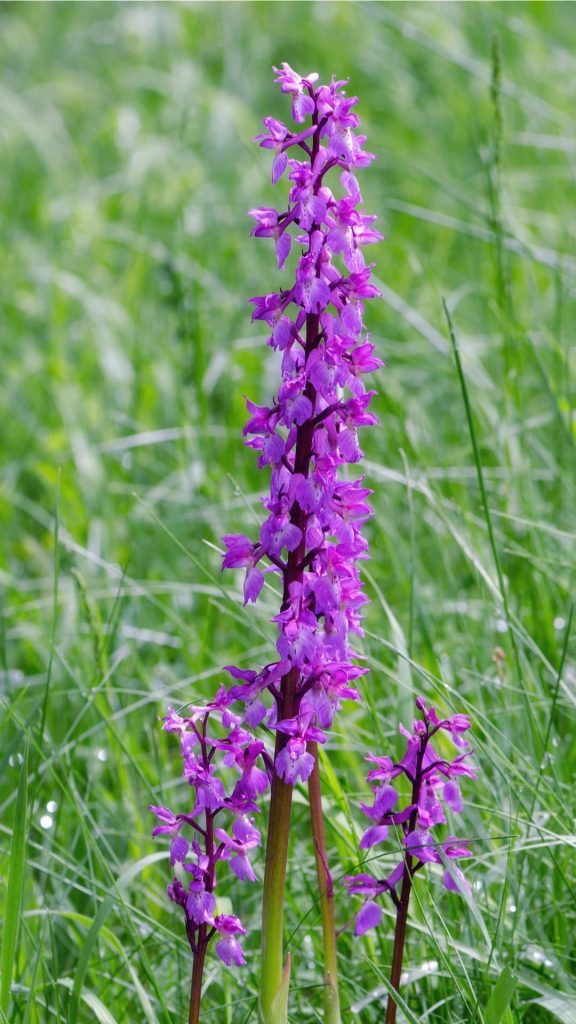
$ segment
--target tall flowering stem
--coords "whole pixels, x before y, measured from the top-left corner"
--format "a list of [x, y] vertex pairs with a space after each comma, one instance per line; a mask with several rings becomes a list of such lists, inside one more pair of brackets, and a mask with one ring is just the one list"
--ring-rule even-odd
[[[390, 980], [393, 990], [399, 991], [413, 878], [427, 863], [444, 864], [443, 883], [448, 890], [461, 893], [470, 891], [469, 885], [455, 860], [472, 855], [465, 842], [451, 835], [440, 841], [435, 840], [432, 829], [446, 823], [445, 807], [458, 814], [464, 807], [457, 779], [462, 776], [476, 778], [475, 772], [465, 763], [470, 753], [463, 735], [470, 727], [469, 718], [460, 714], [440, 720], [433, 708], [428, 708], [421, 697], [415, 702], [422, 717], [414, 721], [412, 734], [401, 725], [400, 730], [407, 740], [407, 750], [400, 763], [395, 763], [388, 757], [369, 755], [367, 759], [378, 766], [368, 773], [367, 780], [376, 782], [373, 805], [362, 805], [362, 810], [372, 822], [360, 841], [360, 850], [369, 850], [387, 840], [391, 825], [400, 828], [403, 840], [403, 859], [386, 878], [378, 879], [366, 873], [346, 878], [348, 892], [364, 896], [364, 903], [356, 918], [355, 935], [361, 935], [380, 923], [383, 911], [376, 899], [383, 894], [389, 895], [396, 908], [396, 921]], [[464, 751], [451, 760], [436, 753], [430, 741], [442, 731], [449, 734], [455, 745]], [[411, 785], [410, 801], [406, 807], [397, 810], [398, 793], [391, 781], [404, 775]], [[390, 995], [387, 1002], [386, 1024], [395, 1024], [397, 1008], [396, 1000]]]
[[256, 141], [274, 154], [271, 180], [275, 183], [287, 172], [291, 185], [285, 211], [262, 206], [249, 211], [255, 220], [254, 236], [274, 239], [279, 269], [283, 269], [295, 243], [298, 250], [293, 281], [281, 291], [253, 298], [253, 318], [268, 323], [271, 333], [267, 343], [280, 354], [282, 380], [270, 406], [247, 402], [250, 418], [244, 430], [248, 445], [259, 452], [259, 467], [271, 467], [271, 487], [264, 504], [269, 514], [255, 543], [242, 534], [225, 536], [224, 568], [245, 568], [244, 602], [257, 600], [267, 572], [280, 576], [282, 595], [280, 612], [276, 615], [278, 660], [258, 671], [229, 668], [238, 683], [229, 692], [231, 699], [245, 701], [247, 721], [253, 725], [264, 723], [276, 731], [264, 888], [260, 1014], [265, 1024], [286, 1020], [287, 973], [283, 971], [283, 910], [293, 784], [312, 779], [311, 803], [320, 888], [327, 978], [326, 1019], [331, 1024], [338, 1022], [334, 928], [317, 769], [316, 744], [323, 743], [342, 700], [359, 698], [353, 682], [364, 673], [349, 642], [350, 634], [362, 635], [360, 608], [365, 602], [357, 564], [368, 552], [360, 527], [371, 513], [362, 479], [340, 480], [340, 468], [362, 458], [357, 429], [378, 422], [368, 409], [373, 395], [363, 384], [363, 375], [382, 366], [363, 328], [364, 301], [379, 295], [363, 256], [363, 247], [382, 238], [372, 225], [375, 218], [364, 213], [355, 170], [368, 165], [374, 157], [363, 150], [355, 97], [346, 97], [343, 80], [317, 86], [317, 74], [302, 77], [285, 64], [275, 71], [282, 92], [291, 96], [295, 131], [273, 118], [264, 118], [265, 131]]

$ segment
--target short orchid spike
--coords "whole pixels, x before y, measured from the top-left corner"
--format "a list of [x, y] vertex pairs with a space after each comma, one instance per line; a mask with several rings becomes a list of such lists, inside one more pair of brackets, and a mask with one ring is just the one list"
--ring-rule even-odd
[[[195, 1024], [200, 1021], [200, 1003], [204, 962], [210, 942], [216, 937], [215, 952], [227, 967], [243, 966], [246, 962], [239, 938], [247, 932], [236, 915], [217, 913], [216, 884], [217, 871], [225, 861], [238, 880], [253, 882], [257, 879], [251, 859], [262, 840], [253, 816], [259, 811], [258, 801], [268, 787], [268, 771], [258, 765], [265, 746], [241, 725], [241, 719], [228, 709], [224, 691], [220, 691], [213, 702], [205, 706], [189, 706], [184, 716], [170, 709], [164, 720], [164, 731], [176, 733], [180, 741], [184, 777], [193, 792], [189, 808], [183, 813], [175, 813], [167, 807], [150, 805], [158, 821], [151, 834], [170, 838], [170, 863], [174, 870], [174, 879], [168, 886], [168, 896], [183, 912], [186, 934], [191, 948], [193, 961], [189, 1022]], [[225, 786], [231, 768], [233, 772], [233, 784], [227, 793]]]
[[[360, 874], [346, 878], [348, 893], [363, 897], [363, 904], [356, 917], [354, 935], [359, 936], [380, 923], [383, 911], [378, 899], [383, 896], [392, 898], [397, 913], [391, 980], [392, 988], [398, 992], [401, 972], [409, 902], [413, 878], [427, 863], [444, 867], [442, 878], [444, 887], [451, 892], [466, 894], [470, 892], [470, 886], [456, 861], [473, 856], [466, 842], [450, 834], [436, 837], [438, 827], [445, 831], [451, 815], [463, 811], [463, 799], [459, 784], [460, 778], [476, 779], [476, 772], [468, 763], [471, 752], [465, 735], [471, 727], [467, 715], [458, 714], [442, 719], [420, 696], [415, 702], [421, 717], [414, 719], [412, 733], [401, 725], [400, 731], [407, 741], [407, 751], [398, 763], [387, 757], [368, 755], [367, 760], [375, 766], [367, 774], [368, 781], [373, 783], [373, 803], [360, 805], [370, 822], [360, 841], [359, 850], [371, 850], [388, 840], [391, 829], [401, 832], [404, 849], [403, 858], [384, 879], [368, 874]], [[445, 733], [459, 752], [455, 756], [446, 756], [435, 749], [431, 741]], [[400, 808], [396, 780], [403, 776], [409, 780], [412, 795], [407, 806]], [[396, 1001], [389, 995], [385, 1024], [394, 1024], [396, 1017]]]

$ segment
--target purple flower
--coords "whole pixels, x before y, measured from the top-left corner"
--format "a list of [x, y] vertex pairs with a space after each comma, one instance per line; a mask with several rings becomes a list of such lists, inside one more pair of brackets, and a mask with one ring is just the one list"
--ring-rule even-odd
[[275, 67], [273, 69], [277, 76], [275, 82], [280, 84], [283, 93], [289, 93], [293, 95], [292, 110], [292, 117], [294, 121], [300, 123], [313, 114], [315, 107], [315, 100], [306, 93], [307, 87], [311, 87], [318, 77], [316, 73], [309, 74], [305, 79], [300, 76], [287, 63], [283, 63], [281, 70]]
[[445, 888], [460, 895], [464, 894], [471, 894], [471, 888], [461, 870], [455, 865], [451, 865], [450, 868], [445, 870], [442, 877], [442, 881]]
[[361, 839], [358, 847], [362, 850], [371, 848], [375, 845], [385, 841], [388, 837], [388, 826], [384, 825], [379, 825], [377, 826], [373, 826], [366, 830]]
[[297, 737], [289, 740], [285, 747], [279, 752], [276, 758], [276, 769], [278, 774], [286, 783], [295, 784], [299, 779], [303, 782], [309, 778], [314, 766], [314, 759], [312, 755], [306, 752], [306, 742], [302, 739]]
[[[290, 233], [285, 231], [286, 219], [281, 220], [276, 210], [265, 207], [260, 207], [249, 211], [250, 216], [254, 217], [258, 224], [250, 233], [256, 237], [274, 237], [276, 244], [276, 255], [279, 268], [282, 268], [290, 252], [292, 239]], [[282, 170], [286, 167], [286, 159], [282, 160], [283, 153], [280, 159], [280, 166], [283, 162]], [[273, 174], [273, 184], [278, 176]]]
[[244, 604], [256, 601], [262, 589], [264, 582], [264, 576], [258, 569], [253, 567], [247, 570], [244, 585]]
[[259, 142], [261, 147], [274, 150], [275, 155], [272, 170], [272, 184], [275, 184], [285, 171], [288, 161], [288, 157], [285, 151], [285, 143], [290, 137], [290, 133], [288, 129], [285, 125], [271, 117], [267, 117], [263, 122], [268, 131], [256, 137], [254, 140]]
[[257, 762], [265, 749], [263, 742], [256, 741], [250, 743], [242, 749], [233, 751], [232, 757], [235, 765], [241, 772], [241, 777], [235, 786], [234, 793], [236, 797], [240, 796], [249, 801], [256, 801], [268, 788], [268, 774], [258, 766]]
[[173, 834], [178, 832], [185, 819], [184, 815], [176, 815], [167, 808], [161, 806], [149, 805], [149, 810], [156, 815], [163, 824], [155, 827], [152, 831], [153, 836], [161, 834]]
[[443, 789], [443, 798], [446, 804], [450, 806], [454, 812], [461, 812], [463, 809], [463, 804], [461, 792], [458, 784], [454, 781], [445, 782]]
[[[398, 795], [393, 786], [385, 785], [374, 789], [374, 804], [370, 807], [361, 803], [361, 808], [366, 815], [374, 820], [379, 820], [392, 811], [398, 800]], [[368, 779], [375, 774], [372, 772], [368, 774]]]
[[195, 882], [190, 884], [190, 891], [187, 897], [186, 904], [186, 912], [188, 917], [196, 924], [202, 924], [210, 921], [215, 905], [215, 900], [213, 894], [203, 889], [201, 883]]
[[268, 555], [279, 558], [284, 548], [289, 552], [294, 551], [299, 545], [302, 535], [301, 529], [289, 521], [287, 515], [273, 516], [262, 524], [260, 537], [263, 548]]
[[380, 922], [383, 912], [382, 907], [378, 904], [370, 900], [364, 903], [356, 918], [354, 932], [354, 936], [360, 936], [370, 929], [376, 927]]
[[[472, 853], [466, 845], [465, 841], [457, 839], [455, 836], [449, 836], [440, 844], [446, 856], [450, 859], [464, 858], [472, 856]], [[438, 857], [438, 862], [440, 862], [440, 857]]]
[[[330, 299], [330, 292], [327, 282], [316, 273], [316, 259], [313, 253], [302, 257], [298, 264], [296, 274], [296, 285], [294, 293], [297, 303], [308, 313], [317, 314], [326, 306]], [[315, 216], [311, 212], [311, 217]]]
[[237, 535], [227, 535], [221, 538], [227, 549], [222, 562], [223, 568], [233, 568], [249, 566], [253, 564], [255, 550], [256, 546], [244, 535], [241, 534]]
[[[262, 550], [241, 533], [237, 535], [227, 535], [222, 538], [226, 548], [222, 561], [222, 568], [246, 568], [244, 587], [244, 604], [256, 601], [264, 584], [264, 577], [262, 572], [254, 566], [261, 556]], [[273, 439], [277, 435], [271, 435]]]
[[179, 715], [170, 707], [166, 716], [162, 720], [164, 723], [164, 730], [170, 732], [177, 732], [182, 736], [186, 731], [188, 727], [188, 719], [184, 718]]
[[216, 829], [215, 834], [224, 846], [223, 857], [230, 862], [230, 867], [241, 880], [255, 881], [256, 878], [248, 857], [248, 852], [260, 845], [261, 837], [259, 830], [254, 827], [251, 820], [244, 816], [238, 816], [232, 826], [232, 838], [223, 829]]
[[416, 829], [407, 834], [405, 838], [405, 845], [408, 853], [418, 859], [421, 863], [434, 862], [436, 858], [435, 851], [433, 850], [434, 840], [428, 829]]
[[220, 959], [228, 966], [236, 965], [243, 966], [246, 962], [241, 948], [235, 936], [239, 934], [244, 935], [246, 931], [237, 917], [233, 915], [219, 915], [214, 918], [214, 926], [220, 936], [215, 945], [215, 949]]
[[224, 805], [225, 791], [221, 779], [217, 777], [214, 765], [205, 765], [195, 758], [191, 757], [184, 762], [184, 775], [195, 789], [196, 793], [196, 800], [192, 814], [196, 816], [204, 811], [213, 812], [218, 810]]
[[368, 754], [365, 759], [378, 765], [378, 767], [369, 771], [367, 775], [367, 780], [371, 781], [379, 779], [389, 780], [399, 773], [390, 757], [386, 756], [379, 757], [372, 754]]
[[381, 884], [376, 881], [371, 875], [365, 874], [360, 874], [355, 876], [348, 876], [345, 880], [346, 886], [349, 893], [368, 895], [373, 898], [380, 894], [384, 890]]
[[170, 850], [170, 861], [172, 867], [178, 862], [183, 863], [188, 855], [189, 845], [188, 840], [184, 837], [180, 835], [176, 835], [172, 840]]

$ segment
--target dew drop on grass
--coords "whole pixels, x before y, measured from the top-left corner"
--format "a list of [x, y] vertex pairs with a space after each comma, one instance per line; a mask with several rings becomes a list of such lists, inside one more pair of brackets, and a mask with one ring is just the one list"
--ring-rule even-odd
[[498, 633], [502, 634], [508, 632], [508, 623], [502, 618], [496, 619], [496, 629]]
[[528, 957], [535, 963], [551, 969], [554, 966], [553, 961], [549, 959], [544, 950], [538, 947], [531, 946], [528, 950]]
[[58, 809], [58, 805], [56, 801], [52, 800], [51, 800], [47, 802], [46, 806], [47, 810], [50, 814], [54, 814], [57, 810]]
[[43, 829], [47, 830], [51, 828], [53, 824], [53, 818], [48, 814], [44, 814], [40, 819], [40, 824]]
[[98, 760], [101, 762], [106, 762], [108, 759], [108, 752], [104, 749], [99, 749], [97, 755]]
[[427, 961], [423, 961], [419, 969], [422, 974], [433, 974], [438, 971], [439, 965], [437, 960], [432, 959]]
[[9, 760], [9, 766], [14, 767], [21, 765], [23, 762], [23, 757], [21, 753], [18, 753], [10, 755]]
[[554, 619], [553, 624], [555, 630], [561, 631], [565, 628], [566, 624], [566, 620], [562, 617], [559, 616]]

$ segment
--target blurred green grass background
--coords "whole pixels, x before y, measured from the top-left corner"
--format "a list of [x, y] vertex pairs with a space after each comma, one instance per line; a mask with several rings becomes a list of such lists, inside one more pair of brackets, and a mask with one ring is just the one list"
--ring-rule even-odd
[[[356, 868], [365, 750], [398, 753], [397, 721], [410, 719], [415, 693], [473, 715], [480, 782], [466, 786], [467, 808], [459, 830], [473, 839], [475, 859], [466, 866], [475, 894], [470, 905], [421, 878], [408, 947], [406, 997], [416, 1020], [435, 1024], [576, 1021], [574, 819], [575, 642], [569, 637], [575, 544], [574, 296], [576, 265], [573, 222], [576, 161], [576, 69], [573, 3], [5, 3], [0, 8], [1, 413], [0, 547], [1, 621], [0, 845], [6, 970], [14, 983], [4, 1019], [14, 1024], [185, 1020], [190, 958], [178, 915], [164, 898], [169, 869], [164, 848], [150, 839], [149, 801], [185, 805], [176, 746], [160, 733], [157, 719], [166, 706], [212, 695], [228, 662], [259, 665], [271, 650], [274, 591], [252, 612], [241, 610], [240, 579], [219, 575], [219, 535], [256, 527], [265, 482], [240, 440], [245, 394], [264, 400], [274, 388], [276, 369], [261, 326], [250, 324], [247, 297], [278, 288], [279, 276], [268, 244], [248, 239], [247, 207], [275, 202], [268, 156], [251, 142], [265, 114], [288, 118], [287, 104], [272, 84], [271, 65], [287, 60], [299, 71], [349, 77], [376, 163], [361, 175], [366, 208], [377, 213], [387, 241], [373, 251], [384, 297], [367, 314], [385, 368], [377, 376], [379, 428], [366, 437], [366, 477], [374, 491], [365, 650], [371, 666], [362, 707], [339, 716], [324, 771], [332, 865], [337, 878]], [[304, 797], [296, 794], [288, 914], [294, 969], [291, 1022], [321, 1021], [319, 920]], [[340, 937], [344, 1021], [381, 1022], [393, 923], [391, 906], [377, 938]], [[226, 1024], [255, 1021], [258, 959], [258, 887], [221, 887], [249, 926], [249, 968], [233, 976], [210, 960], [204, 1018]], [[506, 963], [519, 980], [509, 1009], [490, 1017], [489, 994]], [[441, 300], [453, 321], [463, 371], [458, 374]], [[337, 885], [337, 923], [349, 920], [351, 905]], [[17, 794], [29, 734], [28, 791]], [[13, 958], [10, 922], [21, 925]]]

